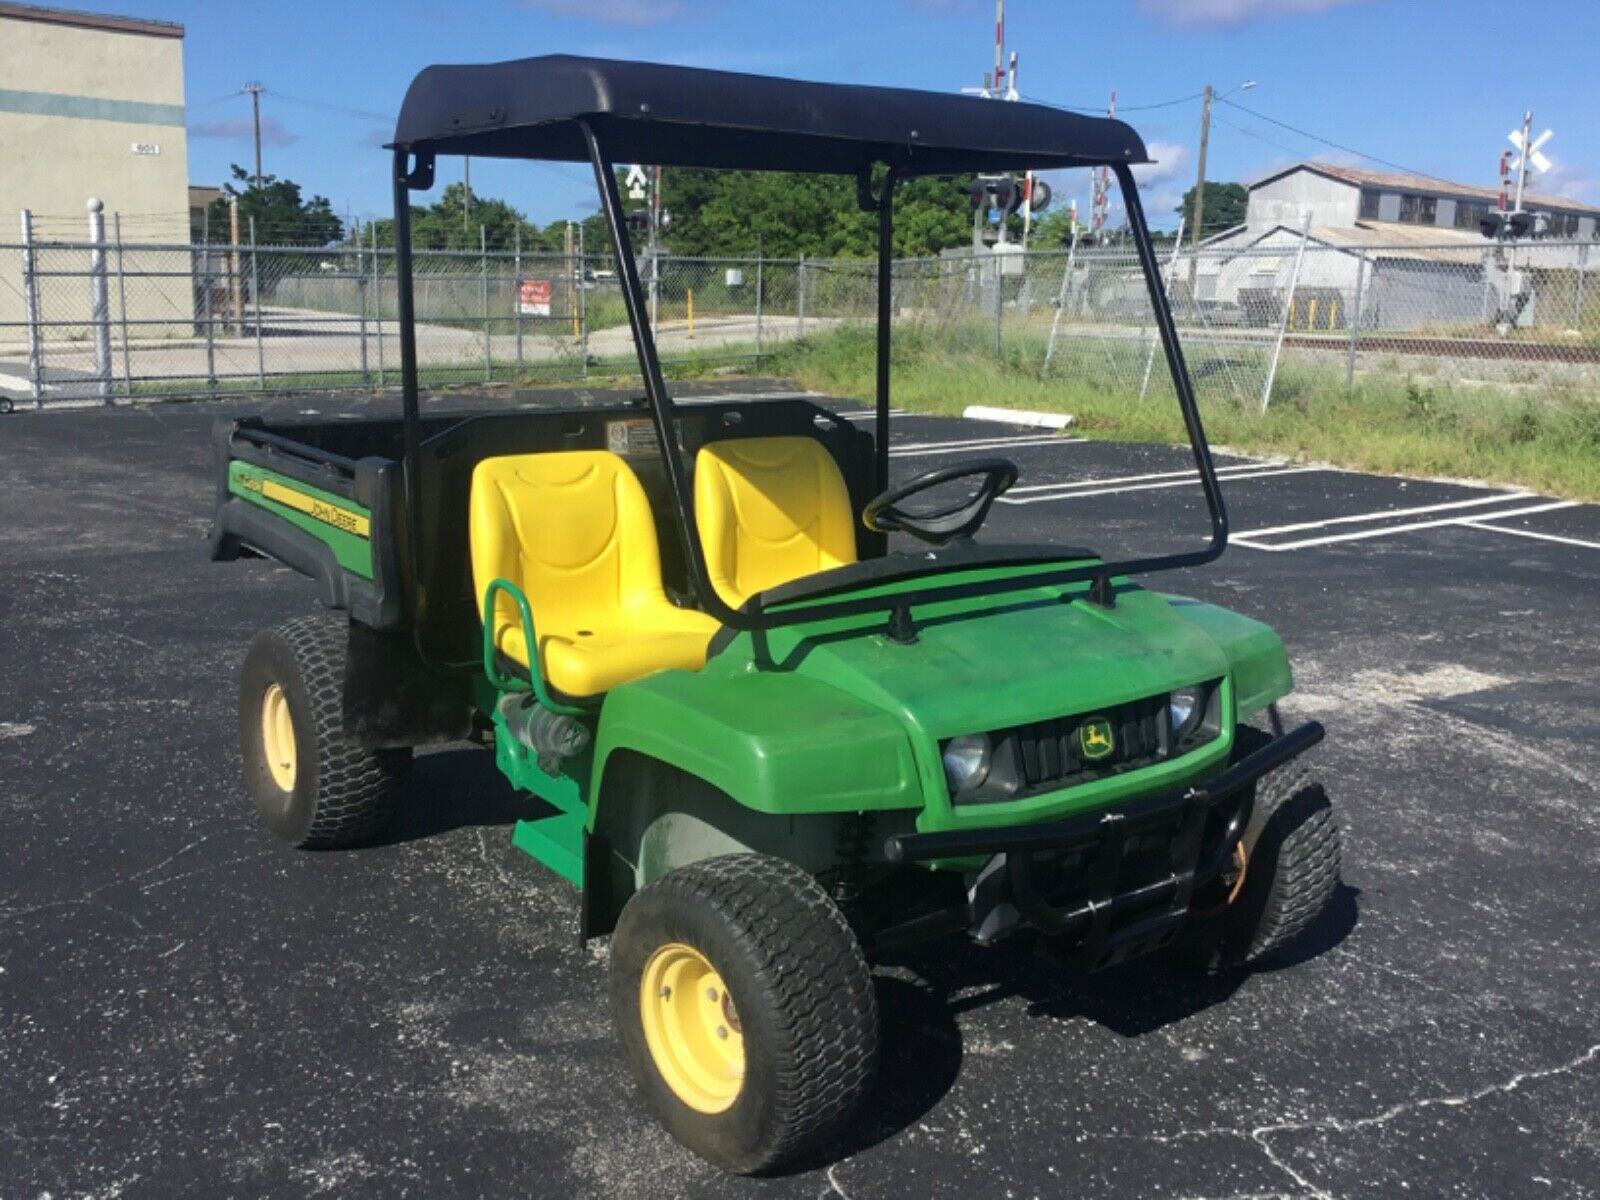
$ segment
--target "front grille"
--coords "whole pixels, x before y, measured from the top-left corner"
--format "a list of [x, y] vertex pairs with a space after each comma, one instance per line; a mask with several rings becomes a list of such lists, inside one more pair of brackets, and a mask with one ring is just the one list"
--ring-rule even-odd
[[[954, 804], [963, 805], [1003, 802], [1081, 784], [1141, 768], [1186, 754], [1220, 735], [1220, 679], [1203, 685], [1202, 716], [1175, 738], [1170, 723], [1168, 693], [1161, 694], [1085, 712], [989, 731], [992, 747], [991, 768], [981, 784], [951, 797]], [[1109, 729], [1111, 746], [1098, 754], [1085, 751], [1100, 749]], [[1094, 726], [1094, 735], [1086, 739], [1085, 726]]]
[[[1052, 719], [1014, 728], [1004, 740], [1013, 740], [1019, 769], [1017, 782], [1023, 790], [1032, 791], [1058, 786], [1067, 781], [1081, 782], [1158, 761], [1164, 753], [1166, 695], [1131, 702], [1099, 712]], [[1089, 760], [1082, 752], [1081, 729], [1086, 720], [1107, 720], [1113, 731], [1113, 748], [1106, 756]]]

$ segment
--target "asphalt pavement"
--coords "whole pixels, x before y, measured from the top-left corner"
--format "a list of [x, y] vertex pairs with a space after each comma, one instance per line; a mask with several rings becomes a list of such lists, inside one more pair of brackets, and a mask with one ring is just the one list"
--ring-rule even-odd
[[[1247, 975], [1201, 981], [1158, 960], [1076, 978], [1025, 950], [938, 947], [878, 973], [886, 1049], [877, 1093], [823, 1161], [772, 1180], [727, 1179], [676, 1146], [638, 1103], [614, 1042], [604, 993], [605, 947], [576, 945], [576, 893], [508, 842], [520, 806], [483, 750], [453, 745], [422, 754], [397, 826], [376, 846], [300, 854], [275, 843], [253, 816], [238, 770], [234, 710], [237, 669], [253, 631], [316, 607], [311, 584], [268, 561], [210, 564], [204, 543], [213, 497], [208, 429], [221, 404], [0, 416], [0, 1197], [280, 1196], [795, 1197], [1600, 1197], [1600, 631], [1600, 509], [1504, 489], [1387, 478], [1219, 453], [1236, 543], [1216, 565], [1145, 583], [1223, 604], [1271, 623], [1288, 642], [1298, 684], [1285, 716], [1323, 720], [1331, 732], [1314, 756], [1344, 827], [1344, 887], [1296, 952]], [[1115, 552], [1196, 547], [1205, 535], [1204, 511], [1182, 450], [1078, 440], [1011, 426], [897, 414], [892, 421], [897, 475], [991, 453], [1014, 458], [1023, 478], [989, 518], [991, 539], [1061, 540]], [[350, 402], [301, 397], [272, 402], [280, 413], [350, 408]]]

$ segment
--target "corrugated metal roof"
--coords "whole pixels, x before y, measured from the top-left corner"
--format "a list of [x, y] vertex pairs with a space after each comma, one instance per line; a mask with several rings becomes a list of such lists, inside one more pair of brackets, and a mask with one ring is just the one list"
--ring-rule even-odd
[[[1496, 203], [1499, 196], [1498, 189], [1458, 183], [1422, 175], [1378, 171], [1312, 160], [1282, 169], [1248, 186], [1252, 190], [1300, 170], [1306, 170], [1355, 185]], [[1567, 198], [1546, 196], [1529, 192], [1524, 195], [1525, 205], [1589, 214], [1600, 214], [1600, 208]]]

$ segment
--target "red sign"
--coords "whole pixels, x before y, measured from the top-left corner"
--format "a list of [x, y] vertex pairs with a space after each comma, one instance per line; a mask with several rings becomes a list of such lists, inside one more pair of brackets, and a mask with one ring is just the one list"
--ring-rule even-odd
[[518, 298], [518, 311], [520, 315], [527, 315], [547, 317], [551, 315], [551, 284], [549, 280], [524, 279], [519, 281]]

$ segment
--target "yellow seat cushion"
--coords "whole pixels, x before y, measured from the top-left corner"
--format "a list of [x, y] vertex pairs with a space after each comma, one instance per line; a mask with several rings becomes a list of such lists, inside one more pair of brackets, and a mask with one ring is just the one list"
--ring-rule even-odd
[[470, 536], [474, 584], [482, 619], [493, 621], [494, 645], [507, 657], [526, 666], [531, 662], [516, 605], [508, 594], [497, 595], [493, 617], [483, 611], [484, 594], [493, 578], [504, 578], [522, 589], [532, 611], [541, 675], [551, 686], [572, 697], [593, 697], [629, 680], [667, 668], [698, 669], [704, 665], [707, 643], [720, 625], [706, 614], [678, 608], [664, 595], [654, 517], [637, 477], [620, 457], [605, 451], [572, 451], [485, 458], [473, 471], [470, 498]]
[[704, 446], [696, 456], [695, 515], [712, 583], [727, 604], [736, 609], [752, 595], [782, 583], [857, 561], [853, 508], [843, 476], [831, 455], [819, 441], [802, 436], [722, 440]]

